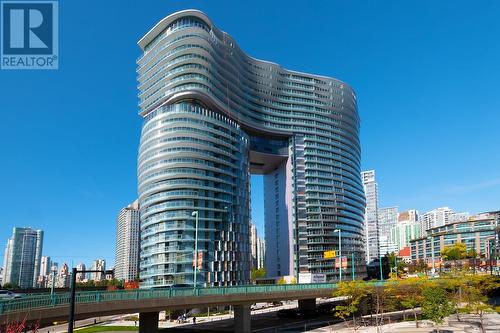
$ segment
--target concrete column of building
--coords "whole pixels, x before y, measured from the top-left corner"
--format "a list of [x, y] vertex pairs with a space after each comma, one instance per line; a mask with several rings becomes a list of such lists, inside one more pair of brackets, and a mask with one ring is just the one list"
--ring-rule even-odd
[[153, 333], [158, 332], [159, 314], [159, 312], [146, 312], [144, 313], [140, 313], [139, 316], [139, 332], [142, 333]]
[[312, 298], [314, 299], [303, 299], [298, 301], [298, 304], [299, 310], [314, 310], [316, 307], [316, 299]]
[[234, 305], [234, 333], [251, 333], [251, 304], [244, 304], [242, 305]]

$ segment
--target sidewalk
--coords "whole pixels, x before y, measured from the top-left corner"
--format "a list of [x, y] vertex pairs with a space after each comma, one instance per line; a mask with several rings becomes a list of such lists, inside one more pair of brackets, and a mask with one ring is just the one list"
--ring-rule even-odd
[[[415, 328], [415, 323], [409, 321], [387, 324], [380, 327], [377, 332], [377, 327], [359, 327], [355, 332], [351, 327], [347, 328], [345, 323], [341, 323], [309, 331], [307, 332], [322, 333], [400, 333], [427, 333], [434, 332], [435, 328], [432, 322], [426, 320], [419, 321], [419, 328]], [[453, 314], [440, 328], [440, 332], [453, 333], [480, 333], [479, 322], [478, 316], [468, 315], [462, 315], [459, 323]], [[486, 314], [484, 317], [485, 329], [486, 333], [496, 333], [500, 332], [500, 314], [495, 313], [491, 314]]]

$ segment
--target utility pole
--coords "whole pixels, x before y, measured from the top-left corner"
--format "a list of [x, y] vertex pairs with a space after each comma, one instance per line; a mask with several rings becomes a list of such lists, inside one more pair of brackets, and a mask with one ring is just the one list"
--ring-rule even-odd
[[382, 262], [382, 258], [383, 257], [379, 256], [379, 262], [380, 276], [380, 280], [383, 281], [384, 281], [383, 275]]
[[101, 273], [106, 274], [106, 272], [105, 271], [97, 270], [77, 270], [77, 268], [73, 267], [72, 270], [70, 286], [70, 309], [68, 323], [68, 333], [73, 333], [74, 327], [75, 306], [76, 286], [76, 277], [77, 273]]

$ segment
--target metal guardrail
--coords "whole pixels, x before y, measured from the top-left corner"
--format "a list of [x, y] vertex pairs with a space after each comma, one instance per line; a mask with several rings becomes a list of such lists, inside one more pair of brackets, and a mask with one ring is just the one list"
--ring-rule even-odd
[[[157, 298], [170, 298], [192, 296], [226, 295], [235, 294], [265, 293], [276, 292], [301, 291], [316, 289], [333, 289], [337, 287], [337, 283], [320, 283], [316, 284], [295, 284], [273, 285], [253, 285], [222, 287], [200, 288], [157, 289], [142, 289], [110, 291], [98, 291], [76, 292], [76, 304], [116, 301], [139, 300]], [[0, 315], [15, 312], [61, 306], [69, 306], [71, 296], [69, 292], [64, 293], [46, 294], [29, 295], [18, 299], [0, 301]]]

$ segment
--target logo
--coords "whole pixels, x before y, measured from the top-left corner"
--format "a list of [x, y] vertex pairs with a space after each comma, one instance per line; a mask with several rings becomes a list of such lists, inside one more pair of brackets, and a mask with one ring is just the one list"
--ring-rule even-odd
[[58, 69], [58, 1], [1, 1], [1, 69]]

